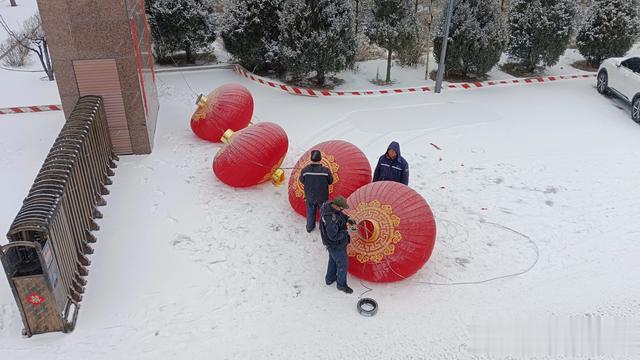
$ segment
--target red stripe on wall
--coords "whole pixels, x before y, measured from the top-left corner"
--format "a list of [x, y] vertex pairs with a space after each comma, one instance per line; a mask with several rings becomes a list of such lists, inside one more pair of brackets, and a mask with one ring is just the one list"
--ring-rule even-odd
[[146, 113], [148, 116], [149, 112], [147, 102], [146, 93], [144, 84], [144, 80], [142, 72], [141, 62], [141, 58], [138, 43], [138, 38], [137, 33], [135, 29], [135, 19], [131, 17], [130, 25], [134, 43], [134, 49], [136, 57], [138, 71], [139, 79], [141, 84], [143, 99]]
[[151, 39], [149, 27], [145, 9], [144, 4], [144, 0], [140, 0], [141, 11], [144, 24], [145, 35], [149, 61], [149, 65], [154, 83], [156, 82], [155, 72], [153, 59], [151, 45]]

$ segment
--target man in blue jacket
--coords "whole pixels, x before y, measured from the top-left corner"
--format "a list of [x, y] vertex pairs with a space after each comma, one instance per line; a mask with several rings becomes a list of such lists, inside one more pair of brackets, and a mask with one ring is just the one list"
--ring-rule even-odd
[[352, 226], [356, 224], [342, 211], [349, 208], [345, 198], [341, 196], [337, 196], [333, 201], [328, 201], [323, 204], [320, 210], [320, 224], [319, 226], [323, 243], [329, 253], [329, 259], [325, 281], [327, 285], [331, 285], [337, 281], [337, 289], [349, 294], [354, 292], [347, 284], [348, 259], [347, 248], [350, 241], [350, 236], [347, 227], [348, 224]]
[[333, 182], [333, 178], [331, 170], [321, 164], [322, 157], [320, 150], [312, 150], [310, 156], [311, 164], [302, 169], [299, 180], [303, 186], [306, 200], [306, 207], [307, 221], [306, 228], [307, 232], [311, 232], [315, 228], [316, 222], [316, 212], [321, 205], [329, 199], [329, 187]]
[[409, 167], [407, 162], [401, 155], [399, 142], [393, 141], [389, 146], [385, 154], [380, 157], [374, 172], [373, 178], [373, 182], [380, 181], [393, 181], [402, 183], [408, 186], [409, 178]]

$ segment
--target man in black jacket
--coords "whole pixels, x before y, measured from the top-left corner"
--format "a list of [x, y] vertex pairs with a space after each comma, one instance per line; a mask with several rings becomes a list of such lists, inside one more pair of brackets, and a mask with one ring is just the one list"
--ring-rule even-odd
[[320, 222], [319, 226], [323, 243], [329, 252], [329, 259], [325, 281], [328, 286], [337, 281], [337, 289], [351, 295], [353, 291], [347, 284], [348, 259], [347, 248], [350, 241], [350, 236], [347, 227], [348, 224], [352, 226], [356, 224], [342, 211], [349, 208], [345, 198], [341, 196], [337, 196], [332, 202], [328, 201], [323, 204], [320, 210]]
[[312, 150], [311, 155], [311, 164], [302, 169], [299, 179], [304, 189], [306, 201], [307, 219], [306, 228], [307, 232], [311, 232], [315, 228], [316, 222], [316, 213], [318, 209], [329, 197], [329, 187], [333, 182], [333, 177], [331, 171], [320, 163], [322, 159], [320, 150]]

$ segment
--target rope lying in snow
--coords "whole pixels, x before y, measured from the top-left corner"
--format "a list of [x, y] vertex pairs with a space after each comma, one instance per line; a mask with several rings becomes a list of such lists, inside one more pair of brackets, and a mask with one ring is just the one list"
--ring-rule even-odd
[[[443, 286], [477, 285], [499, 280], [523, 275], [531, 271], [535, 267], [539, 260], [540, 256], [539, 248], [536, 242], [534, 241], [528, 236], [518, 231], [506, 226], [496, 223], [485, 221], [484, 223], [496, 226], [505, 230], [509, 231], [526, 239], [528, 243], [532, 245], [536, 255], [534, 260], [525, 270], [505, 275], [490, 278], [478, 281], [455, 282], [445, 283], [412, 280], [396, 272], [386, 259], [387, 264], [392, 272], [403, 279], [422, 285]], [[368, 290], [362, 293], [360, 297], [369, 292], [373, 290], [372, 289], [364, 285], [361, 279], [360, 284]]]
[[[187, 80], [182, 71], [178, 71], [180, 74], [183, 80], [187, 86], [194, 96], [194, 97], [198, 97], [199, 95], [193, 89], [190, 84]], [[176, 67], [180, 67], [175, 60], [171, 54], [168, 55], [168, 56]]]
[[[533, 269], [539, 260], [540, 256], [539, 249], [538, 245], [528, 236], [518, 231], [500, 224], [485, 221], [484, 223], [493, 225], [514, 233], [526, 239], [532, 246], [535, 252], [536, 256], [534, 260], [530, 266], [526, 269], [522, 271], [505, 275], [490, 278], [478, 281], [461, 282], [441, 283], [422, 281], [414, 281], [421, 284], [439, 286], [448, 286], [471, 285], [475, 285], [482, 284], [502, 279], [514, 277], [523, 275], [527, 273]], [[397, 275], [404, 279], [408, 279], [407, 278], [399, 274], [390, 266], [390, 269]]]
[[360, 299], [366, 294], [372, 291], [373, 291], [373, 289], [369, 287], [364, 284], [363, 280], [360, 280], [360, 285], [368, 290], [360, 294], [359, 299]]

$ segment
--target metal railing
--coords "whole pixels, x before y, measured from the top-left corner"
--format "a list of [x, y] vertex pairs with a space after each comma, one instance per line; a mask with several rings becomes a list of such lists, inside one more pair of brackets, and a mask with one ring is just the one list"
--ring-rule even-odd
[[91, 246], [97, 239], [91, 232], [100, 229], [95, 220], [103, 216], [96, 207], [106, 205], [103, 196], [109, 193], [106, 186], [111, 184], [109, 177], [114, 175], [113, 170], [117, 157], [113, 152], [102, 99], [96, 96], [81, 97], [52, 147], [8, 233], [9, 244], [0, 248], [0, 257], [24, 323], [24, 334], [29, 336], [45, 332], [58, 331], [68, 332], [74, 329], [90, 263], [88, 256], [94, 252]]

